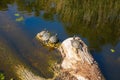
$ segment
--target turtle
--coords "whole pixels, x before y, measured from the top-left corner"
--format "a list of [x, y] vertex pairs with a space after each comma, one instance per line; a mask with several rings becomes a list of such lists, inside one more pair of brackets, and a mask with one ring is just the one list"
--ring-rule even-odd
[[47, 33], [47, 30], [46, 29], [42, 30], [39, 34], [41, 38], [43, 36], [46, 31]]
[[78, 40], [74, 38], [76, 37], [74, 36], [72, 41], [71, 39], [71, 44], [76, 50], [78, 54], [78, 50], [79, 48], [82, 52], [83, 51], [82, 47], [83, 47], [82, 43]]
[[50, 33], [47, 31], [43, 34], [42, 39], [44, 42], [48, 42], [48, 41], [50, 37]]
[[58, 39], [57, 34], [54, 35], [49, 38], [50, 43], [57, 43], [58, 41]]

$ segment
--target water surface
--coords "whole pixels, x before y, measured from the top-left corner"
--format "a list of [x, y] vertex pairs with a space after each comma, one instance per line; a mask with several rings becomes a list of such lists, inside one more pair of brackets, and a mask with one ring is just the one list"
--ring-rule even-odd
[[[59, 57], [57, 51], [44, 47], [41, 47], [41, 45], [35, 38], [35, 37], [37, 33], [45, 28], [54, 34], [57, 33], [59, 38], [61, 42], [67, 38], [74, 35], [80, 36], [84, 42], [88, 45], [90, 51], [93, 56], [98, 63], [102, 71], [102, 72], [107, 80], [119, 80], [120, 78], [120, 46], [120, 2], [119, 0], [113, 1], [115, 0], [110, 0], [106, 1], [102, 0], [95, 1], [95, 0], [91, 1], [87, 0], [81, 1], [70, 0], [72, 1], [66, 0], [62, 1], [52, 0], [45, 1], [37, 0], [1, 0], [0, 3], [0, 38], [3, 38], [3, 35], [5, 40], [7, 40], [10, 46], [9, 47], [15, 51], [14, 53], [18, 55], [22, 59], [29, 65], [39, 72], [40, 75], [47, 78], [52, 77], [52, 72], [48, 70], [47, 71], [49, 64], [48, 60], [55, 60]], [[7, 72], [7, 69], [0, 68], [0, 70], [5, 70], [3, 71]], [[5, 42], [1, 39], [0, 43], [1, 42]], [[0, 53], [2, 52], [1, 50]]]

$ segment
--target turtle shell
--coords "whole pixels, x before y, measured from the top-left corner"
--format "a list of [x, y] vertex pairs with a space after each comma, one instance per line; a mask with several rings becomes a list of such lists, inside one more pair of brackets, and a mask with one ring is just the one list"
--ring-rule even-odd
[[46, 31], [44, 30], [39, 33], [41, 37], [42, 36], [44, 35]]
[[51, 36], [49, 40], [51, 43], [57, 43], [58, 41], [58, 39], [56, 35], [52, 36]]
[[[81, 42], [80, 43], [81, 39], [79, 37], [75, 37], [74, 35], [73, 40], [71, 40], [71, 44], [74, 48], [79, 49], [80, 47], [81, 51], [83, 46]], [[77, 38], [77, 39], [76, 40], [76, 38]]]
[[80, 48], [81, 46], [80, 42], [77, 40], [73, 40], [72, 42], [72, 46], [75, 48]]
[[45, 32], [42, 37], [43, 42], [44, 41], [48, 41], [50, 37], [50, 33], [49, 32]]

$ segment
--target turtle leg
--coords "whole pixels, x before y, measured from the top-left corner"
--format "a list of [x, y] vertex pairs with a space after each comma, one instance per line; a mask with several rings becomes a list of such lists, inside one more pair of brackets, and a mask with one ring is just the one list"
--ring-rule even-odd
[[48, 40], [44, 42], [46, 43], [47, 44], [48, 44]]
[[44, 41], [44, 45], [45, 44], [48, 42]]
[[43, 41], [43, 44], [46, 45], [47, 45], [47, 41]]

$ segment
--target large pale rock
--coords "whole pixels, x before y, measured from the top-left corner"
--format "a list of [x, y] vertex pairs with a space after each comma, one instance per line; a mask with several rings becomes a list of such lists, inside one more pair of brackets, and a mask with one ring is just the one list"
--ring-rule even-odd
[[63, 59], [62, 64], [61, 62], [61, 66], [63, 70], [63, 71], [68, 72], [79, 80], [104, 80], [104, 78], [101, 72], [100, 71], [100, 70], [96, 62], [88, 51], [87, 46], [79, 37], [75, 37], [75, 39], [80, 41], [81, 42], [83, 46], [82, 45], [82, 50], [79, 48], [77, 49], [72, 46], [72, 42], [70, 42], [74, 39], [72, 38], [73, 37], [69, 38], [63, 41], [64, 42], [60, 45], [59, 50], [61, 52]]

